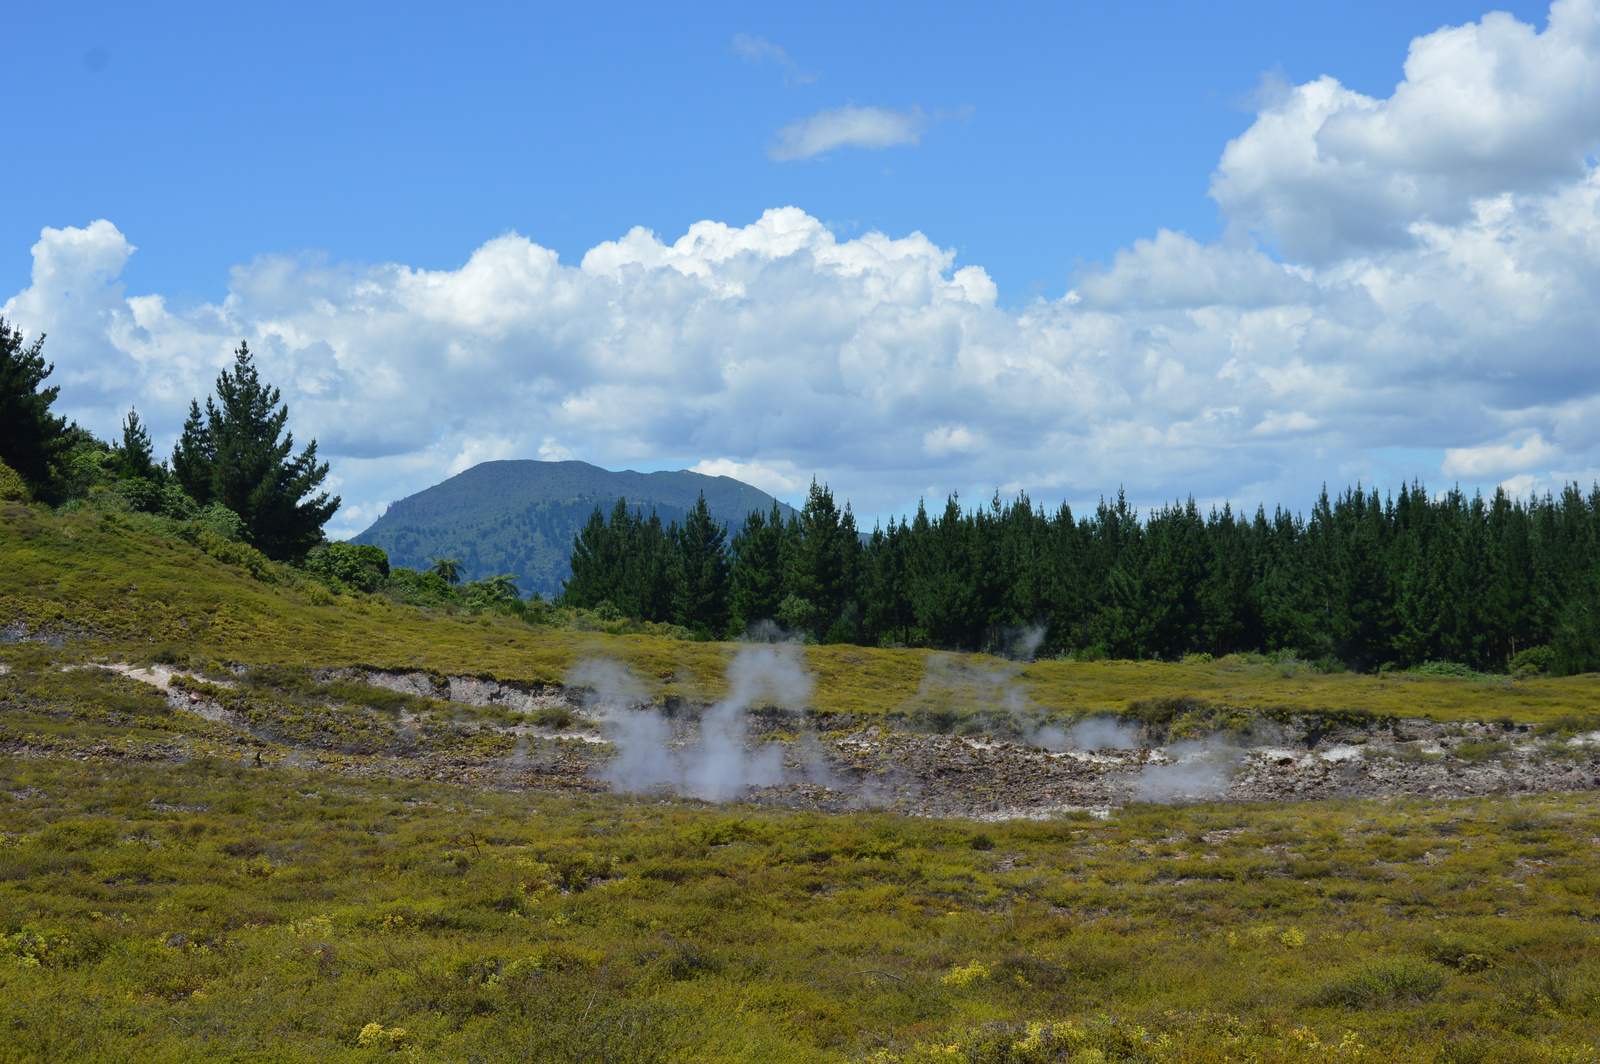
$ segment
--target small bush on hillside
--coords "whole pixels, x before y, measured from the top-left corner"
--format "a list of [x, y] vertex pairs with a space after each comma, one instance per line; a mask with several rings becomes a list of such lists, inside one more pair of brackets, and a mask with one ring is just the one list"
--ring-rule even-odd
[[1518, 653], [1512, 660], [1511, 667], [1513, 673], [1548, 673], [1555, 659], [1554, 651], [1548, 646], [1541, 645], [1528, 648]]
[[380, 589], [393, 600], [405, 604], [435, 608], [460, 606], [461, 600], [455, 589], [439, 574], [432, 572], [420, 572], [407, 568], [392, 568]]
[[372, 593], [378, 591], [391, 572], [386, 552], [375, 546], [336, 542], [311, 551], [304, 562], [306, 570], [326, 580], [331, 580], [363, 592]]
[[22, 477], [8, 465], [0, 460], [0, 501], [29, 501], [31, 497], [31, 492]]
[[1431, 1000], [1443, 987], [1446, 980], [1446, 973], [1437, 965], [1414, 958], [1399, 957], [1376, 960], [1346, 971], [1327, 984], [1317, 997], [1317, 1003], [1358, 1009], [1398, 1002]]
[[1449, 677], [1471, 679], [1479, 679], [1483, 676], [1465, 664], [1445, 661], [1428, 661], [1414, 667], [1410, 671], [1413, 675]]

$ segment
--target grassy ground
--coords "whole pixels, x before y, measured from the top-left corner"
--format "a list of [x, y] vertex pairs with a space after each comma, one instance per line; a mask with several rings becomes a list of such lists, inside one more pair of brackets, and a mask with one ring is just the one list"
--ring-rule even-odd
[[[584, 659], [602, 657], [624, 662], [654, 696], [709, 701], [723, 694], [732, 645], [683, 642], [652, 636], [532, 627], [516, 619], [435, 613], [368, 596], [332, 596], [316, 585], [263, 582], [184, 543], [154, 535], [131, 517], [88, 513], [62, 516], [14, 503], [0, 506], [0, 624], [63, 636], [91, 653], [141, 657], [160, 654], [265, 664], [356, 664], [482, 674], [531, 682], [560, 682]], [[815, 676], [814, 711], [850, 715], [946, 713], [1013, 691], [1057, 718], [1128, 709], [1140, 700], [1193, 696], [1249, 709], [1359, 711], [1383, 715], [1541, 723], [1600, 712], [1600, 676], [1484, 680], [1396, 675], [1317, 674], [1301, 667], [1234, 658], [1202, 663], [1044, 661], [1022, 667], [982, 656], [945, 657], [924, 651], [833, 646], [806, 648], [807, 663]]]
[[[981, 1064], [1037, 1062], [1599, 1061], [1600, 803], [1593, 793], [1514, 799], [1124, 807], [1109, 816], [979, 825], [869, 813], [851, 816], [584, 793], [514, 793], [361, 775], [397, 743], [466, 761], [508, 753], [459, 706], [316, 679], [303, 666], [362, 663], [557, 682], [584, 657], [621, 659], [660, 696], [716, 697], [732, 647], [429, 613], [370, 598], [333, 597], [281, 575], [269, 584], [127, 522], [9, 507], [0, 516], [0, 627], [64, 642], [13, 644], [0, 658], [0, 1061], [857, 1061]], [[807, 648], [821, 712], [937, 717], [958, 707], [1024, 697], [1064, 715], [1118, 708], [1143, 714], [1181, 698], [1232, 706], [1550, 721], [1593, 713], [1598, 679], [1510, 681], [1332, 675], [1242, 659], [1184, 665], [1000, 661], [847, 647]], [[172, 709], [154, 689], [84, 663], [116, 656], [247, 661], [251, 734]], [[294, 747], [340, 750], [339, 773], [291, 767]], [[236, 688], [194, 686], [222, 703]]]
[[610, 796], [502, 795], [427, 784], [347, 780], [200, 758], [182, 765], [136, 767], [41, 760], [0, 762], [0, 1061], [596, 1060], [889, 1061], [1596, 1061], [1600, 971], [1594, 960], [1600, 810], [1591, 796], [1444, 804], [1130, 807], [1109, 818], [982, 825], [866, 814], [849, 818]]

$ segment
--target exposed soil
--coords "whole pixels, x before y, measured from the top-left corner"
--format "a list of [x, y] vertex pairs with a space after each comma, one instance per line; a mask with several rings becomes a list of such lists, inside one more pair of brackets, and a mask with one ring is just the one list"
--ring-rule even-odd
[[[1102, 810], [1136, 801], [1289, 801], [1422, 795], [1444, 799], [1496, 794], [1600, 789], [1600, 734], [1540, 738], [1523, 727], [1405, 720], [1367, 728], [1326, 728], [1314, 722], [1263, 723], [1248, 736], [1126, 749], [1051, 749], [1011, 739], [906, 732], [879, 725], [838, 728], [838, 719], [752, 712], [746, 754], [777, 744], [783, 749], [784, 782], [742, 791], [739, 797], [763, 803], [822, 809], [889, 808], [913, 815], [986, 819], [1039, 818], [1070, 810]], [[519, 738], [510, 757], [349, 755], [278, 747], [264, 752], [264, 763], [296, 764], [354, 775], [433, 779], [500, 789], [604, 790], [600, 774], [615, 753], [604, 712], [584, 703], [583, 693], [468, 677], [344, 669], [328, 675], [470, 706], [496, 706], [521, 714], [563, 706], [601, 720], [598, 725], [561, 730], [530, 725], [481, 724]], [[113, 666], [119, 672], [162, 689], [171, 705], [224, 724], [239, 725], [222, 706], [169, 684], [172, 669]], [[659, 755], [693, 760], [700, 740], [699, 707], [687, 706], [668, 717], [670, 739]], [[72, 756], [116, 756], [105, 748]], [[11, 751], [26, 756], [59, 756], [40, 751]]]

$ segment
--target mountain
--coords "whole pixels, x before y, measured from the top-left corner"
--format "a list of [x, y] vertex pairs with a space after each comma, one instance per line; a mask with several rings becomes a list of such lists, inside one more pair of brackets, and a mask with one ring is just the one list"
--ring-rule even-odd
[[[613, 472], [579, 461], [510, 460], [481, 463], [446, 481], [392, 504], [384, 515], [350, 542], [378, 546], [387, 552], [391, 565], [426, 570], [432, 557], [461, 557], [466, 580], [498, 574], [520, 574], [519, 588], [552, 597], [567, 577], [573, 538], [597, 506], [608, 514], [619, 497], [648, 514], [653, 508], [664, 523], [680, 522], [703, 491], [710, 511], [720, 521], [736, 530], [751, 510], [769, 511], [776, 500], [758, 489], [728, 477], [713, 477], [687, 471], [641, 473], [629, 470]], [[795, 510], [780, 502], [780, 510], [786, 520]]]

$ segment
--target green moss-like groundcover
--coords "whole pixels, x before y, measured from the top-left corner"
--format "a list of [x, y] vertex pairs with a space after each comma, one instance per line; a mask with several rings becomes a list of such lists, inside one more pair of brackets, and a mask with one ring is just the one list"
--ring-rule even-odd
[[364, 781], [201, 758], [182, 765], [138, 766], [40, 760], [0, 762], [0, 1061], [596, 1060], [939, 1061], [1596, 1060], [1600, 974], [1594, 952], [1600, 881], [1595, 862], [1600, 810], [1590, 795], [1472, 801], [1125, 808], [1109, 818], [980, 824], [871, 814], [846, 817], [626, 797], [493, 794], [434, 784]]
[[[514, 619], [437, 614], [366, 596], [330, 596], [259, 577], [129, 523], [10, 504], [0, 514], [0, 625], [38, 641], [0, 651], [0, 891], [0, 1061], [813, 1061], [1596, 1061], [1600, 983], [1594, 948], [1600, 920], [1600, 811], [1593, 796], [1122, 809], [1110, 817], [993, 824], [822, 814], [590, 794], [513, 794], [248, 764], [263, 743], [386, 749], [390, 730], [391, 696], [340, 690], [294, 670], [262, 671], [278, 708], [256, 737], [169, 708], [154, 690], [79, 664], [114, 656], [309, 668], [363, 663], [558, 682], [585, 656], [623, 661], [660, 696], [716, 697], [733, 646], [530, 627]], [[1146, 711], [1182, 697], [1261, 709], [1552, 722], [1592, 715], [1596, 677], [1516, 682], [1446, 677], [1326, 676], [1246, 658], [1184, 664], [1043, 662], [1031, 665], [852, 647], [807, 647], [819, 713], [943, 713], [927, 677], [1001, 670], [1047, 712]], [[467, 751], [488, 740], [453, 708], [427, 743]]]

